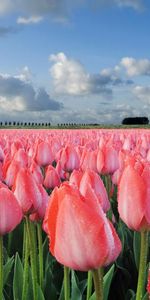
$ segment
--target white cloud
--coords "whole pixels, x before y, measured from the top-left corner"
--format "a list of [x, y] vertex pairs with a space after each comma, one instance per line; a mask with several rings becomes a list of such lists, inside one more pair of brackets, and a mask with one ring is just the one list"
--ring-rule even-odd
[[55, 91], [58, 93], [61, 93], [74, 95], [85, 94], [89, 92], [90, 88], [89, 75], [85, 70], [82, 64], [79, 62], [75, 60], [68, 58], [67, 57], [64, 53], [61, 52], [55, 55], [52, 55], [48, 58], [54, 63], [50, 69], [50, 73], [53, 81]]
[[127, 83], [122, 81], [118, 74], [119, 67], [116, 66], [113, 71], [110, 69], [105, 69], [100, 72], [101, 73], [93, 74], [88, 73], [84, 67], [80, 62], [76, 60], [66, 56], [63, 52], [56, 54], [50, 55], [49, 60], [53, 63], [50, 69], [50, 73], [55, 93], [63, 94], [76, 95], [100, 94], [112, 94], [112, 86]]
[[27, 74], [29, 70], [27, 66], [24, 69], [24, 74], [13, 76], [8, 75], [10, 74], [0, 74], [0, 109], [1, 109], [7, 112], [8, 111], [39, 111], [54, 110], [58, 110], [62, 108], [62, 104], [52, 99], [51, 98], [44, 88], [40, 88], [39, 90], [35, 90], [31, 83], [27, 79]]
[[135, 86], [133, 90], [133, 94], [137, 97], [137, 99], [143, 102], [143, 103], [150, 104], [150, 86], [143, 86], [137, 85], [139, 86]]
[[120, 65], [125, 68], [127, 75], [133, 77], [131, 76], [144, 75], [150, 75], [150, 60], [146, 59], [140, 59], [138, 60], [134, 58], [130, 57], [125, 57], [121, 59]]
[[43, 17], [39, 16], [32, 16], [27, 18], [25, 17], [18, 17], [17, 22], [19, 24], [27, 25], [32, 24], [36, 24], [42, 21], [43, 19]]
[[[17, 78], [23, 81], [30, 82], [32, 78], [32, 73], [29, 68], [28, 66], [24, 66], [18, 75], [14, 75], [14, 78]], [[8, 76], [9, 78], [9, 75]]]

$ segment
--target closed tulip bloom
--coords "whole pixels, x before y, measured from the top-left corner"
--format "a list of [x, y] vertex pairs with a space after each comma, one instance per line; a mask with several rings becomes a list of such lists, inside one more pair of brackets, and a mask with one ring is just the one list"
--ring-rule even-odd
[[60, 188], [55, 188], [50, 198], [50, 199], [46, 214], [45, 226], [50, 240], [50, 250], [53, 256], [62, 264], [76, 270], [85, 271], [107, 265], [116, 259], [121, 250], [121, 244], [113, 226], [106, 217], [100, 205], [92, 197], [92, 195], [84, 197], [80, 194], [79, 189], [66, 183], [60, 186]]
[[4, 160], [4, 156], [5, 156], [4, 152], [0, 144], [0, 162]]
[[149, 186], [150, 178], [150, 165], [145, 165], [142, 170], [141, 166], [136, 164], [134, 165], [128, 165], [124, 170], [119, 183], [118, 190], [118, 210], [121, 218], [126, 224], [129, 228], [137, 231], [141, 231], [143, 229], [150, 228], [150, 184]]
[[43, 167], [48, 165], [52, 163], [54, 158], [53, 157], [52, 148], [51, 150], [51, 145], [48, 143], [43, 141], [41, 142], [37, 145], [37, 147], [35, 157], [35, 159], [39, 166], [43, 166]]
[[66, 175], [67, 172], [63, 170], [61, 163], [61, 162], [59, 159], [56, 166], [56, 171], [58, 174], [60, 178], [60, 179], [65, 180], [67, 177], [67, 173]]
[[103, 149], [99, 149], [97, 156], [97, 169], [100, 174], [113, 174], [119, 167], [119, 162], [118, 153], [116, 149], [112, 146], [105, 146], [107, 147], [103, 147]]
[[2, 163], [0, 161], [0, 182], [3, 178], [3, 174], [2, 167]]
[[80, 162], [79, 157], [75, 149], [75, 147], [71, 146], [66, 146], [62, 151], [60, 157], [61, 165], [64, 170], [70, 172], [74, 170], [75, 169], [79, 169]]
[[11, 156], [12, 158], [19, 149], [23, 148], [23, 145], [20, 139], [18, 139], [14, 141], [11, 145]]
[[42, 202], [42, 198], [41, 191], [40, 191], [38, 183], [35, 180], [32, 174], [27, 169], [23, 168], [18, 172], [18, 174], [16, 178], [15, 184], [13, 190], [14, 188], [14, 195], [16, 196], [17, 200], [20, 205], [22, 209], [24, 214], [27, 214], [35, 212], [41, 204]]
[[16, 198], [12, 192], [7, 188], [1, 187], [0, 190], [0, 235], [3, 235], [10, 232], [21, 222], [22, 218], [23, 217], [21, 208], [18, 203]]
[[37, 183], [42, 184], [44, 179], [43, 176], [40, 166], [33, 160], [29, 168], [30, 171]]
[[97, 173], [91, 170], [87, 169], [85, 172], [79, 171], [73, 171], [70, 178], [70, 183], [74, 183], [79, 189], [81, 194], [84, 196], [89, 192], [88, 190], [92, 188], [92, 189], [96, 196], [104, 211], [104, 212], [108, 211], [110, 207], [110, 203], [108, 197], [105, 186], [104, 186], [103, 182]]
[[13, 158], [14, 160], [20, 162], [21, 167], [26, 167], [28, 164], [28, 156], [24, 149], [19, 149], [15, 154]]
[[30, 220], [35, 221], [39, 221], [43, 220], [43, 219], [45, 215], [46, 210], [48, 203], [48, 198], [49, 198], [47, 193], [45, 189], [44, 189], [42, 185], [39, 184], [38, 187], [42, 197], [42, 200], [40, 205], [37, 209], [35, 213], [31, 214], [30, 215]]
[[56, 170], [53, 166], [49, 165], [51, 166], [47, 166], [49, 167], [47, 168], [45, 176], [44, 183], [43, 183], [45, 187], [49, 189], [53, 189], [54, 187], [59, 186], [61, 182], [60, 179], [60, 178]]
[[20, 162], [13, 160], [11, 161], [9, 161], [4, 164], [3, 169], [3, 178], [6, 184], [10, 187], [12, 187], [15, 181], [17, 175], [19, 171], [21, 166], [20, 163]]
[[80, 165], [80, 167], [84, 172], [87, 168], [92, 170], [96, 172], [97, 172], [97, 150], [93, 151], [92, 150], [90, 151], [86, 149], [85, 149], [82, 154]]

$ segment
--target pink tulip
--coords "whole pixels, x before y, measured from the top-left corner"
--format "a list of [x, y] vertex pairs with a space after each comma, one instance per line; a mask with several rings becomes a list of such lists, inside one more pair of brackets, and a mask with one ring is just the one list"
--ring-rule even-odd
[[124, 170], [119, 183], [118, 190], [118, 210], [121, 218], [127, 225], [131, 229], [139, 231], [146, 228], [150, 228], [150, 189], [149, 185], [150, 179], [150, 165], [146, 164], [142, 167], [137, 164], [133, 165], [128, 165]]
[[2, 167], [2, 163], [0, 161], [0, 182], [3, 178], [3, 174]]
[[37, 145], [37, 147], [35, 157], [35, 159], [39, 166], [43, 166], [43, 167], [48, 165], [52, 163], [54, 159], [51, 147], [52, 146], [48, 143], [43, 141], [41, 142]]
[[67, 177], [67, 173], [66, 175], [67, 172], [63, 170], [61, 163], [61, 162], [59, 159], [56, 166], [56, 171], [60, 178], [60, 179], [65, 180]]
[[3, 149], [0, 144], [0, 162], [4, 160], [4, 156], [5, 156]]
[[84, 172], [74, 171], [71, 175], [69, 182], [72, 183], [74, 183], [79, 189], [81, 194], [86, 197], [87, 194], [91, 192], [88, 190], [92, 189], [93, 193], [95, 193], [96, 196], [104, 211], [105, 212], [109, 210], [110, 206], [110, 202], [109, 202], [107, 193], [104, 185], [103, 182], [97, 173], [91, 170], [88, 169]]
[[113, 174], [119, 167], [119, 162], [118, 153], [113, 146], [105, 146], [107, 147], [103, 147], [103, 149], [99, 149], [97, 156], [97, 169], [100, 174]]
[[117, 258], [121, 250], [121, 244], [113, 226], [106, 217], [99, 204], [91, 197], [83, 197], [79, 192], [77, 188], [67, 184], [62, 184], [59, 188], [55, 188], [51, 195], [46, 215], [45, 226], [47, 230], [50, 241], [50, 250], [53, 256], [62, 264], [76, 270], [85, 271], [98, 268], [109, 264]]
[[97, 158], [97, 150], [94, 151], [90, 151], [86, 149], [85, 148], [82, 154], [80, 165], [80, 167], [84, 172], [87, 168], [92, 170], [96, 172], [97, 172], [97, 164], [96, 166]]
[[46, 210], [48, 203], [48, 195], [46, 191], [45, 190], [42, 185], [39, 184], [38, 187], [41, 194], [42, 200], [40, 205], [37, 209], [36, 212], [35, 212], [32, 214], [30, 214], [30, 219], [33, 221], [39, 221], [43, 220], [43, 219], [45, 215]]
[[18, 203], [16, 198], [12, 192], [7, 188], [1, 187], [0, 190], [0, 235], [3, 235], [12, 231], [21, 221], [23, 216], [22, 215], [22, 211]]
[[57, 186], [59, 186], [61, 182], [60, 179], [60, 178], [56, 170], [53, 166], [49, 165], [47, 169], [45, 175], [44, 183], [43, 183], [46, 188], [48, 189], [52, 189]]
[[10, 187], [12, 187], [13, 186], [17, 175], [19, 171], [21, 166], [20, 163], [20, 162], [13, 160], [12, 161], [8, 161], [8, 162], [4, 164], [3, 169], [3, 177], [6, 184]]
[[15, 161], [20, 162], [21, 167], [26, 167], [28, 164], [28, 156], [24, 149], [19, 149], [15, 154], [13, 158]]
[[75, 149], [75, 147], [71, 146], [66, 146], [62, 151], [60, 155], [60, 157], [61, 165], [64, 170], [69, 172], [74, 170], [75, 169], [79, 169], [80, 162], [79, 157]]
[[14, 195], [16, 196], [17, 200], [21, 207], [24, 214], [29, 214], [37, 211], [37, 209], [41, 206], [42, 202], [42, 197], [40, 189], [38, 184], [28, 169], [22, 168], [18, 173], [16, 179], [14, 187]]
[[43, 176], [40, 166], [33, 160], [29, 168], [30, 171], [37, 183], [42, 184], [43, 182], [43, 178], [44, 180]]

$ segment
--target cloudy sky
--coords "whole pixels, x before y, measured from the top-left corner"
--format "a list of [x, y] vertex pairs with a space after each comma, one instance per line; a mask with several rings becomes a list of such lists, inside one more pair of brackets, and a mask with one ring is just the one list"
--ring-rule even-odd
[[129, 116], [150, 116], [150, 4], [148, 0], [31, 0], [0, 0], [0, 121], [27, 121], [50, 122], [54, 124], [70, 122], [84, 123], [120, 124], [123, 118]]

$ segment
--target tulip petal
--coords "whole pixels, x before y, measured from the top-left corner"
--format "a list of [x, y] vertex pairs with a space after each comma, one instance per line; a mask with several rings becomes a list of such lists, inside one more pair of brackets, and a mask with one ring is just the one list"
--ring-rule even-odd
[[146, 185], [142, 177], [136, 171], [132, 166], [127, 166], [124, 171], [120, 180], [120, 181], [118, 189], [118, 209], [121, 219], [126, 223], [128, 227], [134, 230], [138, 230], [145, 213], [146, 189]]

